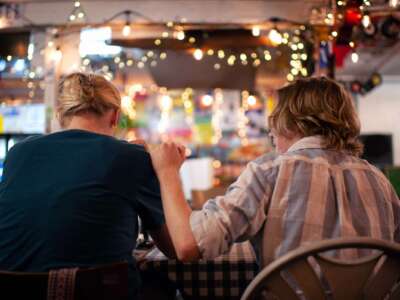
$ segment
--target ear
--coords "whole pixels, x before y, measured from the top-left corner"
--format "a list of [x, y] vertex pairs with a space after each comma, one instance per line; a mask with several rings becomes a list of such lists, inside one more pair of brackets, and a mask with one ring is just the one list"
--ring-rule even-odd
[[112, 110], [112, 112], [110, 122], [111, 127], [116, 127], [118, 124], [120, 116], [120, 110], [116, 109], [114, 110]]

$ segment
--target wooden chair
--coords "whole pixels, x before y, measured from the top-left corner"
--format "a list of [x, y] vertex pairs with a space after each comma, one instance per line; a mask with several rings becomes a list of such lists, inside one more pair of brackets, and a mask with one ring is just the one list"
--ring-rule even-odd
[[[63, 273], [54, 283], [49, 282], [50, 273], [39, 273], [17, 272], [0, 271], [0, 299], [11, 300], [20, 300], [24, 299], [35, 300], [56, 299], [65, 300], [69, 299], [80, 300], [88, 300], [92, 299], [99, 300], [124, 300], [128, 299], [128, 263], [117, 263], [98, 267], [77, 269], [74, 277], [75, 281], [63, 285], [65, 280]], [[57, 293], [49, 292], [51, 284], [58, 285]], [[67, 289], [71, 289], [72, 284], [73, 295], [68, 295]], [[63, 287], [60, 293], [60, 283]], [[62, 269], [68, 271], [74, 269]]]
[[[263, 269], [253, 280], [242, 295], [241, 300], [258, 299], [313, 299], [331, 299], [350, 300], [363, 299], [367, 300], [378, 299], [387, 299], [391, 300], [400, 299], [400, 244], [364, 237], [363, 238], [341, 239], [326, 240], [296, 249], [279, 258]], [[370, 255], [354, 260], [340, 260], [329, 255], [326, 251], [340, 249], [340, 251], [347, 248], [356, 251], [364, 251], [370, 249], [380, 251], [372, 251]]]

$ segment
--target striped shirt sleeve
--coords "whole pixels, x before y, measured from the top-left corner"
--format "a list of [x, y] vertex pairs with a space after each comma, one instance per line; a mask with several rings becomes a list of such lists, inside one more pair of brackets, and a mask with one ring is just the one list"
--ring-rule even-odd
[[273, 168], [265, 170], [256, 162], [250, 162], [235, 183], [230, 186], [226, 195], [209, 200], [200, 211], [193, 211], [190, 218], [191, 228], [203, 259], [211, 259], [227, 252], [233, 243], [248, 239], [256, 234], [263, 225], [267, 214], [267, 207], [271, 196], [276, 175]]

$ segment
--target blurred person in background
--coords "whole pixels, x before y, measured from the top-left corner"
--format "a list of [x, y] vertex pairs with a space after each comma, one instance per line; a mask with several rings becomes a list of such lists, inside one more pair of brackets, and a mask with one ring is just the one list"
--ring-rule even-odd
[[0, 270], [38, 272], [68, 267], [87, 267], [125, 261], [129, 262], [129, 284], [131, 299], [136, 297], [140, 283], [140, 279], [132, 254], [138, 233], [138, 215], [145, 229], [149, 231], [157, 246], [168, 256], [174, 256], [173, 248], [164, 220], [158, 180], [151, 164], [150, 156], [143, 147], [115, 139], [113, 135], [118, 122], [120, 110], [120, 95], [117, 89], [103, 77], [91, 74], [73, 73], [62, 79], [59, 85], [58, 106], [58, 117], [63, 131], [41, 136], [32, 137], [15, 145], [6, 158], [3, 177], [0, 187]]
[[[357, 141], [361, 126], [351, 98], [344, 88], [334, 81], [326, 78], [309, 78], [300, 80], [279, 90], [277, 105], [269, 118], [269, 123], [276, 146], [276, 153], [267, 154], [249, 163], [236, 182], [231, 185], [225, 195], [209, 200], [200, 211], [192, 211], [184, 198], [178, 172], [184, 158], [184, 147], [171, 143], [163, 144], [151, 150], [152, 161], [160, 182], [166, 222], [170, 230], [177, 255], [181, 260], [191, 260], [201, 258], [211, 259], [227, 252], [233, 243], [251, 239], [262, 268], [278, 257], [302, 245], [326, 239], [362, 236], [400, 242], [400, 202], [392, 186], [381, 172], [366, 161], [359, 158], [363, 146]], [[351, 258], [357, 253], [347, 252], [343, 258]]]

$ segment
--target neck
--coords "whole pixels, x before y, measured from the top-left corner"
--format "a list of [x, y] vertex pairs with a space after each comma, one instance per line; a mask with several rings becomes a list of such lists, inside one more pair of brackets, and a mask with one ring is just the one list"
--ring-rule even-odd
[[104, 125], [98, 118], [92, 117], [91, 118], [78, 116], [73, 116], [70, 121], [66, 127], [66, 129], [75, 129], [84, 130], [104, 135], [107, 135], [111, 136], [113, 135], [112, 130], [110, 127]]

